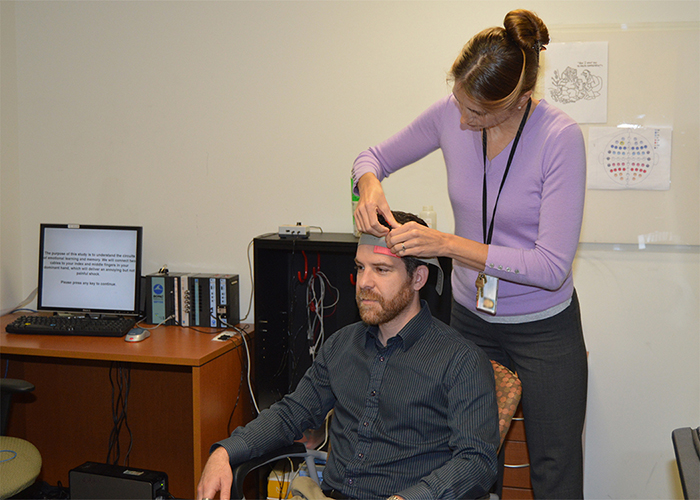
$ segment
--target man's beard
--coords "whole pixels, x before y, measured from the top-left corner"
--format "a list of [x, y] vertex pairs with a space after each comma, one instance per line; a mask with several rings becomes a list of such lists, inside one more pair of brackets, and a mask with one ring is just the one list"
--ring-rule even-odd
[[[356, 300], [362, 321], [371, 325], [379, 325], [387, 323], [394, 319], [412, 302], [415, 292], [410, 285], [411, 281], [408, 279], [406, 283], [394, 297], [388, 300], [376, 292], [365, 290], [361, 290], [356, 293]], [[362, 299], [377, 301], [370, 305], [362, 303]]]

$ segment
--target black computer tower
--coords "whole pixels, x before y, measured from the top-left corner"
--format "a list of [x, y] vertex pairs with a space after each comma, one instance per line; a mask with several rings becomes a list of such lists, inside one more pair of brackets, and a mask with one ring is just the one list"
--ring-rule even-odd
[[[321, 279], [326, 279], [326, 302], [329, 306], [335, 299], [335, 289], [338, 296], [336, 306], [324, 310], [323, 328], [326, 338], [342, 327], [360, 320], [355, 301], [355, 257], [358, 238], [349, 233], [322, 233], [312, 232], [308, 238], [280, 238], [277, 234], [261, 236], [254, 239], [255, 350], [255, 393], [260, 409], [267, 408], [285, 394], [292, 391], [312, 362], [310, 348], [318, 340], [317, 331], [309, 328], [309, 317], [314, 315], [307, 305], [306, 294], [312, 284], [317, 291]], [[421, 297], [428, 301], [434, 315], [448, 324], [451, 305], [451, 289], [450, 284], [451, 260], [440, 258], [445, 276], [442, 296], [435, 291], [436, 273], [431, 271], [429, 282], [421, 292]], [[309, 339], [309, 329], [313, 338]]]
[[69, 471], [69, 490], [71, 499], [83, 499], [87, 500], [100, 499], [141, 500], [163, 498], [168, 497], [168, 478], [166, 473], [130, 467], [92, 462], [87, 462]]

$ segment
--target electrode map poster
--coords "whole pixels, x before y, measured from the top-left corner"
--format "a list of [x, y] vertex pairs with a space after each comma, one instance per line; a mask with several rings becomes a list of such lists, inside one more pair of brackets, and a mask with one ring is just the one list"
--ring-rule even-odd
[[672, 128], [635, 128], [591, 127], [588, 134], [587, 173], [587, 188], [595, 189], [621, 190], [625, 189], [646, 190], [668, 190], [670, 186], [670, 172]]
[[564, 111], [579, 123], [607, 123], [608, 71], [608, 42], [575, 42], [573, 43], [552, 43], [546, 47], [544, 82], [545, 92], [544, 98], [550, 103]]

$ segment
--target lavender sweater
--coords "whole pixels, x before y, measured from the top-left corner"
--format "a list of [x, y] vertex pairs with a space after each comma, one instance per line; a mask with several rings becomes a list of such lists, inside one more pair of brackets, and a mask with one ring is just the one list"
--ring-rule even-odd
[[[515, 316], [538, 313], [567, 302], [573, 294], [572, 266], [581, 229], [585, 191], [586, 163], [583, 137], [577, 122], [542, 99], [526, 123], [498, 204], [492, 242], [489, 246], [486, 273], [500, 278], [498, 297], [497, 316]], [[483, 243], [482, 212], [483, 153], [481, 132], [460, 130], [460, 113], [451, 94], [430, 107], [406, 128], [384, 142], [361, 153], [354, 163], [353, 174], [356, 181], [365, 173], [374, 172], [380, 180], [440, 148], [446, 164], [449, 196], [454, 213], [456, 235]], [[470, 310], [475, 311], [477, 271], [455, 262], [452, 277], [453, 299]], [[491, 161], [487, 160], [488, 220], [490, 224], [495, 201], [511, 148], [512, 143]]]

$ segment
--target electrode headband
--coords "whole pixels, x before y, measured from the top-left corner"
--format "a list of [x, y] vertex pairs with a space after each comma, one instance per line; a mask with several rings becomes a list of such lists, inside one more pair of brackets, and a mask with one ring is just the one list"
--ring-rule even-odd
[[[370, 245], [374, 247], [374, 252], [391, 256], [397, 258], [403, 258], [395, 254], [387, 247], [386, 239], [383, 237], [377, 237], [367, 233], [362, 233], [359, 240], [358, 245]], [[425, 258], [413, 256], [408, 256], [426, 264], [436, 266], [438, 273], [436, 286], [436, 290], [441, 296], [444, 282], [444, 274], [437, 258]]]

